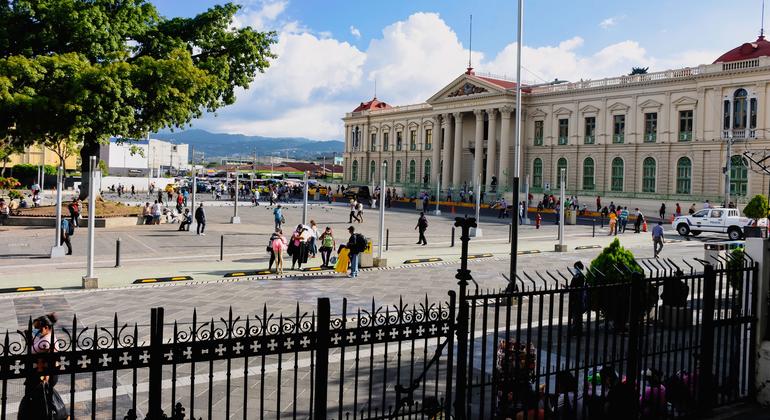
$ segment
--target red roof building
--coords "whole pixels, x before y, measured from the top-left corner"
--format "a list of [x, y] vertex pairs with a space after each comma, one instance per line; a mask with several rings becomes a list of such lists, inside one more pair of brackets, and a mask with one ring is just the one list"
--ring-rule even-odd
[[760, 35], [756, 41], [749, 43], [745, 43], [727, 52], [715, 60], [714, 63], [738, 61], [766, 56], [770, 56], [770, 42], [766, 40], [764, 36]]
[[379, 101], [375, 96], [373, 99], [367, 102], [361, 102], [361, 104], [352, 111], [357, 112], [378, 109], [387, 109], [392, 107], [385, 102]]

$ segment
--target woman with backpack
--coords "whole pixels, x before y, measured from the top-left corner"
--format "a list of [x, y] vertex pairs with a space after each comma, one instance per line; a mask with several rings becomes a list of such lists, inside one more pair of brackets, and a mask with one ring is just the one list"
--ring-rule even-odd
[[268, 272], [272, 269], [274, 261], [276, 265], [276, 274], [283, 274], [283, 251], [286, 247], [286, 240], [282, 233], [282, 230], [279, 228], [271, 235], [267, 249], [270, 254], [270, 258]]
[[[41, 358], [36, 363], [37, 371], [31, 373], [24, 382], [24, 396], [19, 406], [18, 419], [31, 420], [69, 420], [68, 412], [61, 397], [54, 388], [58, 381], [58, 375], [41, 375], [47, 362]], [[31, 354], [42, 354], [56, 352], [53, 328], [57, 321], [56, 315], [52, 313], [36, 318], [32, 323], [32, 329], [29, 336], [31, 337], [30, 350]]]

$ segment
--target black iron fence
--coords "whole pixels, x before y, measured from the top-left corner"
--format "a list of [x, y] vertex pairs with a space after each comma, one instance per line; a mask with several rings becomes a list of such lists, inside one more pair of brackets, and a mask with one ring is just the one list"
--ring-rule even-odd
[[[521, 274], [504, 290], [486, 291], [468, 287], [472, 279], [465, 259], [457, 273], [459, 292], [450, 291], [445, 301], [409, 304], [353, 306], [344, 301], [337, 315], [332, 315], [328, 299], [319, 299], [315, 312], [273, 316], [265, 306], [258, 314], [203, 320], [193, 313], [192, 322], [166, 323], [163, 308], [152, 309], [150, 327], [121, 324], [116, 315], [111, 326], [82, 326], [76, 317], [42, 341], [32, 337], [32, 321], [26, 331], [6, 332], [0, 348], [0, 420], [17, 418], [20, 400], [45, 378], [61, 395], [73, 419], [204, 418], [212, 419], [261, 418], [366, 419], [416, 418], [501, 419], [523, 414], [527, 418], [661, 418], [686, 416], [753, 396], [755, 361], [757, 264], [747, 259], [739, 261], [729, 257], [713, 262], [676, 263], [669, 260], [643, 260], [639, 271], [619, 266], [622, 281], [603, 284], [608, 277], [594, 270]], [[467, 255], [469, 224], [458, 223], [463, 229], [463, 255]]]

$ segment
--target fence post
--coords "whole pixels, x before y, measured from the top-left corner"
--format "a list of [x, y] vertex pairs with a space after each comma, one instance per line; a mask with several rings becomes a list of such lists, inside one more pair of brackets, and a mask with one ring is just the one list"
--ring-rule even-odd
[[595, 226], [596, 218], [592, 218], [592, 237], [595, 237]]
[[[641, 314], [641, 296], [644, 279], [642, 273], [638, 272], [633, 272], [630, 290], [629, 319], [628, 358], [626, 377], [628, 383], [634, 385], [635, 393], [639, 391], [638, 377], [639, 371], [639, 338], [641, 327], [641, 320], [639, 314]], [[636, 414], [638, 409], [638, 400], [636, 399], [633, 407], [629, 407], [632, 414]]]
[[455, 229], [456, 228], [452, 227], [451, 234], [451, 245], [449, 246], [454, 247], [455, 245]]
[[330, 302], [328, 298], [319, 298], [317, 302], [316, 335], [315, 369], [316, 369], [314, 381], [314, 413], [313, 418], [317, 420], [327, 420], [327, 403], [329, 340], [330, 316]]
[[459, 303], [456, 327], [457, 343], [457, 363], [455, 400], [454, 407], [454, 418], [458, 420], [465, 420], [468, 407], [466, 407], [467, 379], [468, 349], [468, 307], [466, 297], [466, 292], [468, 281], [472, 279], [470, 272], [467, 267], [468, 257], [468, 246], [470, 239], [469, 232], [471, 228], [477, 228], [476, 218], [468, 218], [467, 215], [463, 218], [459, 217], [455, 219], [455, 226], [460, 227], [462, 231], [461, 238], [462, 245], [461, 254], [461, 267], [458, 271], [455, 277], [458, 281], [459, 289]]
[[162, 418], [162, 377], [163, 339], [164, 307], [151, 308], [150, 343], [149, 383], [148, 418]]
[[119, 268], [121, 266], [120, 261], [121, 241], [120, 237], [118, 237], [116, 241], [116, 257], [115, 268]]
[[389, 229], [386, 229], [386, 233], [385, 248], [386, 252], [389, 248]]
[[224, 246], [224, 234], [222, 234], [220, 238], [220, 262], [224, 261], [223, 255], [224, 251], [223, 252]]
[[704, 269], [702, 303], [701, 336], [700, 348], [701, 350], [699, 363], [698, 384], [697, 400], [700, 415], [709, 411], [713, 402], [714, 389], [713, 384], [714, 332], [714, 313], [715, 305], [716, 273], [712, 264], [705, 264]]

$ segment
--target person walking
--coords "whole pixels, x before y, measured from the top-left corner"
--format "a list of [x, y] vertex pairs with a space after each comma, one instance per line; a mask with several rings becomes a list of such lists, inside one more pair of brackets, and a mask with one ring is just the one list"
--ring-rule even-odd
[[66, 245], [67, 249], [66, 255], [72, 255], [72, 247], [70, 238], [74, 233], [75, 225], [66, 219], [62, 219], [60, 227], [60, 243]]
[[277, 228], [270, 238], [267, 248], [270, 253], [270, 257], [268, 271], [272, 270], [273, 263], [275, 263], [276, 270], [276, 274], [283, 274], [283, 252], [286, 247], [286, 240], [280, 228]]
[[358, 202], [356, 205], [356, 213], [355, 217], [358, 221], [359, 223], [363, 223], [363, 219], [364, 207], [362, 203]]
[[319, 250], [321, 254], [322, 262], [321, 268], [326, 268], [330, 267], [330, 263], [331, 255], [332, 251], [336, 248], [336, 241], [333, 235], [332, 228], [327, 226], [324, 231], [321, 235], [319, 239], [321, 246]]
[[3, 198], [0, 198], [0, 225], [6, 225], [10, 214], [10, 208]]
[[664, 237], [663, 222], [661, 219], [654, 228], [653, 226], [652, 233], [654, 252], [654, 257], [657, 258], [662, 250], [664, 245]]
[[419, 234], [419, 238], [417, 244], [422, 244], [422, 246], [427, 245], [427, 241], [425, 237], [425, 232], [428, 227], [428, 223], [427, 219], [424, 214], [424, 212], [420, 212], [420, 215], [418, 219], [417, 225], [415, 226], [415, 230], [418, 230]]
[[348, 229], [350, 236], [346, 246], [349, 251], [350, 265], [351, 273], [350, 271], [349, 277], [354, 278], [358, 276], [359, 271], [360, 253], [366, 249], [366, 239], [360, 233], [356, 233], [354, 227], [350, 226]]
[[505, 198], [501, 198], [498, 204], [499, 208], [498, 213], [498, 219], [505, 218], [507, 218], [507, 206], [508, 208], [507, 202]]
[[696, 211], [696, 205], [694, 202], [689, 209], [688, 211], [689, 215], [693, 215]]
[[666, 207], [665, 203], [662, 203], [660, 208], [659, 211], [659, 216], [660, 220], [664, 220], [666, 212]]
[[615, 212], [609, 212], [609, 231], [608, 236], [612, 236], [613, 234], [617, 235], [617, 216]]
[[347, 223], [352, 223], [355, 218], [357, 221], [356, 213], [356, 200], [352, 198], [349, 202], [349, 222]]
[[196, 210], [194, 216], [197, 224], [196, 231], [197, 235], [205, 236], [206, 217], [205, 212], [203, 207], [203, 203], [200, 203], [198, 208]]
[[679, 203], [676, 203], [675, 212], [675, 217], [680, 217], [682, 213], [681, 208]]
[[282, 228], [282, 224], [285, 223], [285, 219], [282, 213], [282, 207], [279, 203], [273, 210], [275, 229], [280, 229]]
[[599, 212], [601, 209], [602, 208], [601, 203], [601, 197], [598, 195], [597, 194], [596, 200], [596, 204], [597, 210], [595, 211]]
[[623, 207], [623, 208], [620, 213], [620, 219], [621, 223], [620, 226], [622, 229], [621, 233], [625, 233], [628, 221], [629, 215], [629, 213], [627, 207]]
[[635, 208], [636, 214], [636, 218], [634, 224], [634, 233], [640, 233], [642, 224], [644, 221], [644, 217], [642, 213], [639, 208]]
[[71, 203], [68, 206], [68, 210], [70, 214], [70, 221], [75, 227], [79, 227], [80, 209], [79, 203], [77, 199], [73, 199]]
[[583, 334], [583, 315], [587, 308], [587, 292], [585, 289], [585, 277], [583, 273], [584, 265], [580, 260], [574, 263], [574, 273], [569, 286], [570, 291], [568, 296], [569, 300], [569, 316], [568, 327], [569, 335], [579, 336]]
[[189, 208], [185, 208], [184, 211], [180, 225], [178, 231], [189, 231], [191, 223], [192, 223], [192, 219]]
[[301, 270], [302, 264], [307, 262], [307, 244], [305, 235], [306, 227], [300, 224], [292, 234], [291, 239], [290, 237], [287, 253], [292, 256], [292, 270], [297, 269]]
[[308, 236], [308, 253], [312, 259], [317, 256], [318, 250], [317, 241], [318, 243], [318, 228], [316, 222], [311, 219], [309, 229], [307, 230]]
[[152, 211], [153, 223], [154, 225], [158, 225], [160, 224], [160, 220], [162, 213], [162, 203], [156, 200], [152, 207]]

